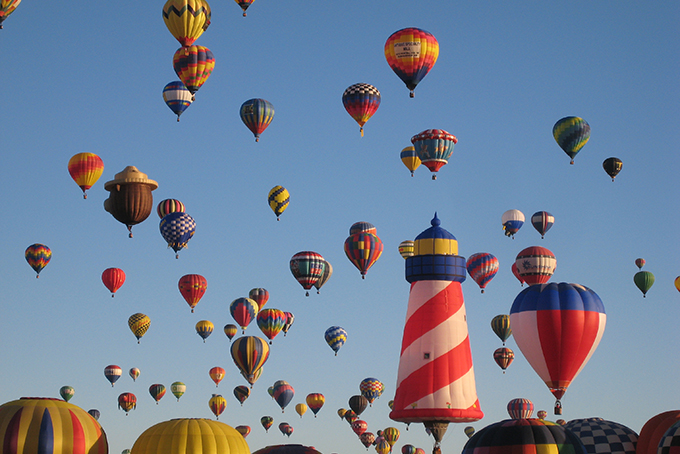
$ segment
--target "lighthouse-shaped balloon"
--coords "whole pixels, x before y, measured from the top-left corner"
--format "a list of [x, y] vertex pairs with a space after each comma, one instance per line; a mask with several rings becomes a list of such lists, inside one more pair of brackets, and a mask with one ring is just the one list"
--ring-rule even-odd
[[458, 255], [458, 244], [456, 238], [440, 226], [436, 213], [430, 227], [415, 239], [413, 256], [406, 258], [406, 279], [411, 285], [399, 364], [396, 391], [390, 418], [403, 423], [422, 422], [435, 438], [437, 448], [450, 422], [471, 422], [480, 420], [483, 416], [477, 396], [463, 294], [461, 284], [466, 279], [466, 259]]

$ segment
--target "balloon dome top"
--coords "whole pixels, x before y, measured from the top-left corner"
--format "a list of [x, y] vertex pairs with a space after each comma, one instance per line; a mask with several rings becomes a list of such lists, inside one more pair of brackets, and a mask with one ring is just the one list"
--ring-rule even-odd
[[116, 174], [114, 180], [105, 183], [104, 188], [110, 192], [117, 185], [135, 183], [151, 185], [151, 190], [154, 190], [158, 188], [158, 184], [156, 181], [148, 179], [148, 175], [139, 171], [135, 166], [128, 166], [121, 172]]
[[448, 231], [440, 227], [441, 222], [436, 213], [431, 221], [431, 227], [427, 229], [417, 236], [414, 242], [414, 255], [458, 255], [458, 244], [456, 238]]

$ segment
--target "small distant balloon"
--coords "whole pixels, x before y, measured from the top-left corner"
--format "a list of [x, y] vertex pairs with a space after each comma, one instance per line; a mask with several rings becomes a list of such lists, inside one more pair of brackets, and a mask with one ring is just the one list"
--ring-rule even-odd
[[51, 260], [52, 252], [50, 248], [43, 244], [37, 243], [28, 247], [25, 251], [25, 258], [27, 262], [36, 273], [36, 278], [38, 278], [40, 273]]
[[238, 331], [238, 327], [236, 325], [232, 324], [228, 324], [224, 326], [224, 332], [227, 337], [231, 341]]
[[483, 253], [476, 253], [469, 256], [466, 263], [467, 272], [478, 285], [483, 293], [486, 286], [493, 278], [496, 275], [499, 268], [499, 262], [497, 258], [491, 254], [482, 252]]
[[509, 414], [512, 419], [526, 419], [530, 418], [533, 413], [534, 408], [534, 404], [530, 400], [523, 398], [515, 398], [510, 401], [507, 405], [507, 410]]
[[329, 280], [333, 273], [333, 269], [332, 265], [328, 261], [324, 259], [324, 270], [321, 276], [313, 285], [317, 290], [317, 294], [320, 294], [320, 290], [323, 285]]
[[270, 191], [268, 195], [268, 203], [270, 207], [276, 216], [278, 221], [280, 219], [280, 215], [285, 211], [289, 204], [290, 200], [290, 195], [287, 189], [282, 186], [278, 185], [273, 187]]
[[332, 326], [325, 331], [324, 337], [327, 343], [334, 352], [336, 357], [339, 350], [345, 343], [347, 339], [347, 333], [345, 329], [339, 326]]
[[437, 61], [439, 54], [439, 45], [435, 37], [427, 31], [413, 27], [409, 27], [394, 32], [387, 40], [384, 47], [384, 53], [388, 64], [410, 91], [410, 97], [414, 98], [414, 91], [419, 82], [427, 75]]
[[179, 251], [187, 246], [188, 242], [194, 235], [196, 228], [196, 223], [193, 217], [186, 213], [182, 212], [176, 212], [168, 214], [162, 218], [159, 225], [160, 233], [167, 243], [168, 247], [173, 249], [176, 254], [176, 258], [179, 258]]
[[241, 8], [243, 12], [243, 17], [246, 17], [246, 11], [249, 7], [254, 1], [255, 0], [235, 0], [236, 2]]
[[613, 183], [615, 181], [615, 177], [619, 174], [622, 169], [623, 164], [621, 160], [615, 157], [612, 157], [605, 159], [603, 163], [603, 167], [605, 171], [611, 178]]
[[[216, 419], [219, 419], [219, 415], [223, 413], [226, 408], [227, 404], [226, 399], [222, 396], [218, 394], [213, 394], [208, 403], [209, 407], [213, 413], [216, 417]], [[247, 432], [245, 435], [242, 433], [243, 437], [247, 436]], [[248, 427], [248, 433], [250, 431]]]
[[290, 260], [289, 264], [291, 272], [295, 278], [306, 291], [306, 296], [310, 296], [308, 290], [322, 277], [326, 261], [320, 254], [312, 251], [302, 251], [294, 255]]
[[194, 309], [207, 290], [207, 279], [201, 275], [195, 274], [188, 274], [181, 277], [178, 282], [178, 288], [181, 294], [191, 309], [192, 314]]
[[555, 220], [553, 215], [545, 211], [540, 211], [533, 214], [531, 220], [532, 226], [536, 229], [543, 239], [545, 234], [553, 225]]
[[320, 410], [323, 406], [325, 402], [325, 396], [320, 393], [309, 393], [306, 398], [306, 402], [309, 408], [313, 413], [315, 417]]
[[75, 392], [74, 388], [70, 386], [63, 386], [62, 388], [61, 386], [59, 393], [63, 400], [67, 402], [72, 398]]
[[510, 316], [505, 314], [494, 316], [491, 322], [491, 327], [494, 333], [500, 338], [505, 346], [505, 341], [509, 338], [512, 333], [510, 325]]
[[568, 116], [557, 121], [553, 128], [553, 136], [560, 147], [571, 159], [570, 164], [574, 165], [574, 159], [576, 155], [588, 141], [590, 136], [590, 126], [583, 118], [572, 116]]
[[112, 387], [114, 386], [116, 381], [122, 376], [122, 370], [119, 366], [115, 365], [110, 365], [104, 368], [104, 374], [108, 381], [111, 383]]
[[273, 417], [269, 416], [264, 416], [260, 418], [260, 422], [263, 427], [268, 434], [269, 427], [270, 428], [273, 424], [274, 420]]
[[635, 265], [641, 270], [644, 266], [646, 263], [645, 259], [641, 258], [637, 258], [635, 261]]
[[152, 384], [149, 388], [149, 392], [152, 397], [155, 401], [157, 405], [158, 403], [162, 397], [166, 394], [166, 387], [162, 384]]
[[185, 394], [186, 390], [186, 385], [182, 382], [178, 381], [171, 383], [171, 391], [173, 395], [177, 398], [177, 401]]
[[421, 161], [416, 151], [414, 146], [410, 146], [404, 148], [400, 153], [400, 157], [402, 162], [407, 168], [410, 172], [412, 178], [415, 170], [421, 165]]
[[209, 375], [211, 379], [215, 382], [217, 388], [219, 384], [226, 374], [226, 370], [221, 367], [216, 366], [216, 367], [211, 368], [209, 371]]
[[414, 255], [414, 251], [415, 245], [414, 241], [410, 240], [405, 240], [400, 243], [398, 249], [401, 256], [405, 259]]
[[185, 86], [183, 82], [179, 81], [173, 81], [165, 85], [163, 89], [162, 95], [165, 102], [172, 112], [177, 115], [177, 122], [179, 122], [181, 114], [191, 105], [194, 97], [190, 91]]
[[503, 371], [504, 374], [505, 371], [514, 360], [514, 353], [511, 349], [506, 347], [502, 347], [495, 350], [493, 356], [494, 360], [497, 364]]
[[215, 59], [213, 53], [207, 48], [203, 46], [190, 45], [179, 48], [175, 53], [173, 57], [173, 67], [178, 76], [186, 88], [194, 95], [202, 86], [206, 82], [213, 70], [215, 65]]
[[246, 399], [249, 397], [250, 393], [250, 388], [247, 386], [243, 385], [239, 385], [234, 388], [233, 393], [236, 398], [242, 406]]
[[525, 219], [524, 214], [520, 211], [515, 209], [511, 209], [503, 213], [502, 218], [502, 225], [506, 236], [511, 236], [514, 240], [514, 234], [517, 233], [524, 223]]
[[468, 438], [471, 438], [472, 436], [475, 432], [475, 428], [471, 426], [467, 426], [464, 428], [464, 432]]
[[111, 292], [111, 296], [114, 297], [117, 290], [121, 288], [125, 281], [126, 276], [123, 270], [118, 268], [108, 268], [103, 271], [101, 278], [103, 283], [107, 289]]
[[196, 331], [198, 335], [202, 338], [204, 343], [207, 338], [211, 335], [214, 329], [214, 324], [207, 320], [202, 320], [197, 322], [195, 326]]
[[165, 199], [158, 203], [157, 208], [157, 213], [160, 219], [171, 213], [180, 212], [186, 212], [185, 205], [180, 201], [176, 199]]
[[357, 83], [347, 88], [342, 95], [342, 101], [345, 108], [348, 113], [357, 123], [360, 127], [360, 133], [363, 138], [363, 126], [379, 108], [381, 100], [381, 96], [379, 90], [372, 85], [364, 83]]
[[240, 112], [241, 119], [248, 129], [254, 134], [256, 142], [259, 142], [260, 135], [266, 130], [272, 121], [275, 113], [274, 107], [269, 101], [259, 98], [255, 98], [246, 101], [241, 105]]
[[137, 381], [135, 380], [140, 376], [141, 372], [139, 368], [134, 367], [129, 370], [129, 374], [133, 381]]
[[124, 410], [126, 415], [132, 410], [136, 408], [136, 404], [137, 400], [136, 396], [133, 393], [127, 392], [119, 395], [118, 400], [118, 408]]
[[294, 315], [290, 312], [284, 312], [286, 316], [286, 321], [283, 328], [284, 336], [285, 337], [288, 331], [292, 325], [294, 321]]
[[138, 345], [140, 342], [140, 340], [148, 330], [150, 326], [150, 319], [147, 315], [140, 313], [136, 313], [129, 317], [128, 324], [130, 329], [133, 333], [137, 339]]
[[248, 297], [255, 301], [258, 305], [258, 309], [261, 311], [269, 299], [269, 292], [264, 288], [254, 288], [249, 291]]
[[98, 420], [101, 414], [99, 410], [97, 409], [91, 409], [87, 412], [96, 420]]
[[[68, 161], [68, 170], [71, 177], [81, 189], [83, 194], [83, 198], [87, 200], [87, 195], [86, 191], [94, 185], [102, 175], [104, 168], [104, 164], [101, 158], [97, 155], [93, 153], [83, 152], [75, 155]], [[3, 0], [2, 2], [3, 6], [8, 0]]]
[[646, 297], [646, 293], [650, 290], [653, 285], [655, 281], [655, 275], [648, 271], [638, 271], [634, 276], [634, 282], [638, 289], [643, 293], [643, 297]]
[[436, 180], [438, 171], [447, 163], [453, 152], [454, 148], [458, 141], [455, 136], [442, 129], [428, 129], [412, 137], [411, 141], [422, 164], [431, 171], [432, 180]]
[[539, 410], [536, 414], [538, 418], [539, 419], [544, 421], [547, 416], [547, 411], [543, 410]]

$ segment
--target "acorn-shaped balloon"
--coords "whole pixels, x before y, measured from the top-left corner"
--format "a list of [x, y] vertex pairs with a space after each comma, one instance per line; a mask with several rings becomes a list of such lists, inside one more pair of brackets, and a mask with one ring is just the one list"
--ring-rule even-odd
[[115, 175], [115, 179], [105, 183], [104, 188], [110, 192], [109, 198], [104, 201], [104, 208], [108, 212], [117, 220], [127, 226], [130, 239], [133, 236], [131, 230], [132, 226], [140, 223], [147, 219], [153, 208], [153, 200], [152, 191], [158, 188], [158, 182], [148, 179], [147, 175], [141, 172], [135, 166], [128, 166], [121, 172]]

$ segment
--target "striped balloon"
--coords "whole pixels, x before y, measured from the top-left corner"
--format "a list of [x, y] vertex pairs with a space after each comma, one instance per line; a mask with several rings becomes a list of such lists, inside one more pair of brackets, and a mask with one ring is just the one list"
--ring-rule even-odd
[[285, 408], [290, 402], [294, 396], [294, 388], [287, 382], [282, 380], [278, 380], [274, 385], [273, 390], [273, 397], [282, 410], [282, 414]]
[[278, 309], [268, 308], [258, 311], [256, 318], [257, 324], [262, 332], [269, 340], [269, 344], [272, 344], [273, 339], [281, 332], [285, 323], [286, 319], [285, 313]]
[[368, 377], [361, 381], [359, 387], [362, 396], [366, 397], [368, 401], [370, 406], [372, 406], [372, 402], [377, 398], [381, 396], [384, 390], [384, 384], [376, 378]]
[[[226, 399], [222, 396], [218, 394], [213, 394], [208, 403], [209, 407], [215, 416], [218, 421], [220, 415], [226, 409], [227, 403]], [[245, 434], [244, 437], [245, 439]]]
[[418, 84], [428, 73], [437, 61], [439, 53], [439, 45], [435, 37], [430, 33], [424, 30], [416, 28], [406, 28], [394, 32], [387, 40], [384, 47], [384, 52], [387, 62], [394, 72], [406, 85], [410, 92], [410, 97], [414, 98], [414, 90]]
[[515, 398], [508, 402], [507, 406], [507, 410], [509, 414], [512, 419], [524, 419], [531, 418], [534, 408], [534, 404], [530, 400], [523, 398]]
[[250, 452], [248, 445], [242, 435], [229, 425], [209, 419], [193, 418], [179, 418], [159, 423], [145, 430], [137, 439], [132, 448], [132, 452], [141, 454], [160, 453], [177, 453], [181, 452], [186, 454], [215, 453], [245, 454]]
[[347, 238], [344, 244], [344, 249], [348, 258], [360, 272], [363, 280], [367, 272], [375, 263], [380, 257], [383, 251], [383, 243], [377, 235], [365, 232], [361, 232], [352, 235]]
[[47, 265], [51, 259], [52, 253], [51, 249], [43, 244], [37, 243], [28, 247], [25, 251], [25, 258], [27, 262], [36, 273], [36, 278], [38, 278], [41, 271]]
[[278, 221], [281, 214], [285, 211], [289, 204], [290, 200], [290, 196], [288, 191], [284, 187], [277, 185], [271, 189], [268, 195], [268, 203], [270, 207], [276, 216]]
[[236, 398], [242, 406], [246, 399], [249, 397], [250, 393], [250, 388], [244, 385], [239, 385], [234, 388], [233, 393]]
[[546, 248], [536, 246], [523, 249], [516, 257], [515, 262], [519, 276], [529, 285], [540, 284], [547, 283], [552, 276], [556, 268], [556, 259], [553, 253]]
[[[291, 272], [298, 282], [302, 285], [303, 289], [308, 290], [322, 277], [324, 271], [326, 260], [319, 254], [312, 251], [303, 251], [294, 255], [291, 259], [289, 264]], [[309, 292], [306, 292], [306, 296], [309, 296]]]
[[14, 11], [19, 4], [20, 4], [21, 0], [2, 0], [0, 3], [0, 29], [2, 29], [4, 20]]
[[503, 371], [504, 374], [505, 371], [514, 360], [514, 352], [510, 349], [506, 347], [502, 347], [495, 350], [493, 356], [494, 360], [497, 364]]
[[379, 90], [372, 85], [364, 83], [357, 83], [347, 88], [342, 95], [342, 101], [346, 110], [353, 119], [359, 124], [361, 136], [363, 137], [363, 126], [379, 108], [381, 100], [381, 96]]
[[316, 417], [317, 414], [323, 406], [325, 402], [325, 396], [320, 393], [309, 393], [306, 398], [306, 402], [310, 409]]
[[114, 386], [116, 381], [122, 376], [122, 368], [116, 365], [110, 365], [104, 368], [104, 374], [108, 381], [111, 383], [112, 387]]
[[504, 346], [506, 341], [512, 333], [510, 325], [510, 319], [509, 315], [502, 314], [494, 317], [491, 322], [491, 327], [495, 334], [500, 338]]
[[403, 163], [411, 173], [412, 178], [415, 170], [421, 165], [421, 161], [416, 152], [415, 147], [411, 146], [403, 148], [400, 154], [400, 157]]
[[259, 310], [262, 310], [269, 299], [269, 291], [264, 288], [254, 288], [249, 291], [248, 297], [255, 301], [258, 305]]
[[241, 297], [232, 301], [230, 305], [230, 312], [235, 321], [238, 323], [244, 332], [248, 325], [256, 318], [259, 308], [256, 302], [250, 298]]
[[553, 225], [555, 220], [553, 215], [545, 211], [540, 211], [533, 214], [531, 218], [531, 222], [534, 228], [541, 234], [541, 238], [543, 239], [545, 234]]
[[179, 123], [181, 114], [190, 106], [193, 100], [193, 95], [185, 86], [183, 82], [179, 81], [174, 81], [165, 85], [162, 94], [166, 104], [177, 116], [177, 120]]
[[152, 384], [149, 388], [149, 392], [152, 397], [155, 401], [157, 405], [158, 403], [162, 397], [166, 394], [166, 387], [162, 384]]
[[471, 277], [479, 286], [481, 290], [483, 294], [486, 286], [496, 274], [499, 268], [499, 262], [497, 258], [491, 254], [487, 253], [475, 253], [468, 257], [466, 264], [467, 271]]
[[235, 0], [236, 2], [241, 8], [243, 12], [243, 17], [246, 17], [246, 12], [249, 7], [253, 2], [255, 0]]
[[574, 159], [576, 155], [588, 141], [590, 136], [590, 126], [583, 118], [572, 116], [568, 116], [557, 121], [553, 128], [553, 136], [558, 144], [571, 159], [570, 164], [574, 165]]
[[332, 326], [325, 331], [324, 337], [331, 349], [335, 352], [336, 357], [339, 349], [343, 346], [347, 339], [347, 334], [346, 330], [339, 326]]
[[157, 213], [160, 219], [171, 213], [178, 212], [186, 212], [185, 205], [180, 201], [176, 199], [163, 199], [157, 206]]
[[195, 326], [196, 331], [198, 335], [202, 338], [204, 343], [207, 338], [211, 335], [214, 329], [214, 324], [207, 320], [202, 320], [197, 322]]
[[256, 98], [245, 101], [240, 108], [240, 116], [243, 122], [250, 131], [254, 134], [256, 142], [259, 142], [260, 135], [270, 124], [273, 119], [275, 111], [273, 105], [265, 99]]
[[215, 59], [212, 53], [207, 47], [192, 45], [190, 46], [181, 48], [176, 51], [173, 57], [173, 67], [178, 76], [193, 96], [207, 80], [214, 68], [215, 64]]
[[211, 12], [206, 0], [167, 0], [162, 10], [162, 17], [169, 31], [179, 42], [183, 46], [191, 46], [195, 41], [210, 26]]
[[448, 163], [448, 160], [452, 154], [454, 149], [454, 145], [457, 144], [457, 138], [453, 135], [444, 130], [438, 129], [428, 129], [412, 137], [411, 141], [422, 164], [428, 168], [432, 174], [432, 179], [436, 180], [439, 169]]
[[71, 177], [81, 189], [83, 193], [83, 199], [87, 198], [86, 190], [90, 189], [98, 180], [102, 175], [104, 168], [104, 164], [101, 158], [97, 155], [93, 153], [83, 152], [75, 155], [68, 161], [68, 170]]
[[253, 378], [266, 362], [269, 356], [269, 345], [261, 338], [254, 336], [244, 336], [237, 339], [232, 343], [231, 350], [231, 355], [234, 362], [241, 372], [246, 378]]
[[101, 426], [92, 415], [79, 407], [59, 399], [33, 397], [20, 399], [8, 402], [0, 406], [0, 445], [3, 453], [20, 453], [24, 454], [37, 453], [102, 454], [109, 453], [107, 438]]

